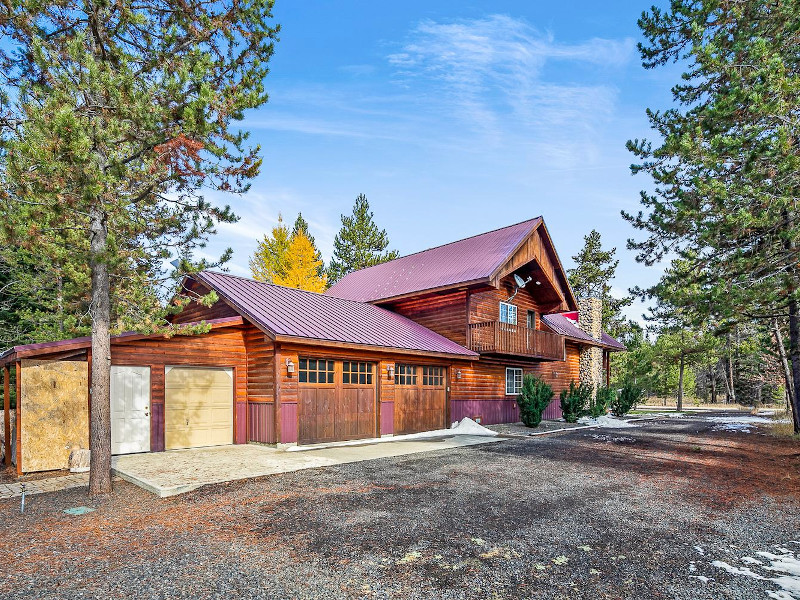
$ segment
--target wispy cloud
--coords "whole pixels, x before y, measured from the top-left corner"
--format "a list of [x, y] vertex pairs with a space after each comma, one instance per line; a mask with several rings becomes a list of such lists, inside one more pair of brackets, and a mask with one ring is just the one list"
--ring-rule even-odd
[[633, 39], [611, 40], [596, 38], [573, 44], [557, 43], [552, 35], [544, 34], [524, 21], [503, 15], [493, 15], [486, 18], [448, 22], [424, 21], [414, 28], [401, 48], [388, 56], [388, 61], [396, 70], [396, 82], [408, 87], [417, 86], [421, 80], [435, 86], [431, 97], [451, 106], [451, 111], [474, 130], [482, 132], [486, 142], [498, 145], [508, 143], [510, 134], [522, 135], [534, 140], [553, 137], [548, 133], [558, 132], [560, 138], [566, 138], [564, 129], [592, 131], [595, 122], [611, 114], [617, 93], [616, 89], [604, 83], [593, 85], [571, 83], [545, 72], [548, 62], [571, 61], [594, 67], [619, 68], [629, 63], [634, 54]]

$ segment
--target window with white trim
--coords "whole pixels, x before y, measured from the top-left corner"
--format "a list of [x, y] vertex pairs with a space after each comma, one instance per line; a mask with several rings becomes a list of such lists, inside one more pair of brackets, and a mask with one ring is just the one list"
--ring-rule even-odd
[[521, 368], [506, 368], [506, 395], [517, 395], [522, 391], [523, 371]]
[[504, 302], [500, 302], [499, 310], [500, 316], [500, 322], [515, 325], [517, 324], [517, 308], [515, 305]]

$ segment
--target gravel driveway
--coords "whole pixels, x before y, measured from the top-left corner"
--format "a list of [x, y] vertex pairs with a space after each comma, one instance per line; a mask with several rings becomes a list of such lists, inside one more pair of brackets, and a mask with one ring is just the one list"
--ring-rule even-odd
[[[800, 443], [758, 432], [718, 431], [714, 423], [697, 418], [640, 423], [637, 428], [578, 430], [553, 436], [508, 440], [501, 443], [330, 467], [213, 486], [164, 501], [120, 481], [111, 499], [91, 504], [83, 492], [72, 490], [30, 498], [25, 515], [18, 515], [18, 501], [0, 501], [0, 598], [609, 598], [764, 599], [781, 589], [778, 571], [767, 571], [771, 556], [800, 556]], [[85, 505], [98, 509], [81, 517], [64, 514], [62, 509]]]

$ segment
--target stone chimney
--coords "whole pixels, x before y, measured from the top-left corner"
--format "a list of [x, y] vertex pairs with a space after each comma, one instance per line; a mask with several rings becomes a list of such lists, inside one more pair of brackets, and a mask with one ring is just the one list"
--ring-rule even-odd
[[[603, 383], [603, 349], [595, 346], [582, 347], [579, 360], [580, 383], [590, 385], [595, 392]], [[596, 340], [600, 341], [602, 334], [602, 311], [603, 307], [602, 300], [598, 298], [583, 298], [578, 301], [578, 324], [582, 330]]]

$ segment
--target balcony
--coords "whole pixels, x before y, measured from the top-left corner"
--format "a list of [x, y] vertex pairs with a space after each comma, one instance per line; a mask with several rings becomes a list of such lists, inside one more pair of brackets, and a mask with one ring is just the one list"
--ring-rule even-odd
[[510, 324], [497, 321], [489, 321], [468, 324], [468, 347], [472, 350], [481, 354], [497, 354], [519, 356], [549, 360], [565, 360], [565, 344], [564, 337], [556, 334], [538, 330], [530, 329], [524, 326]]

